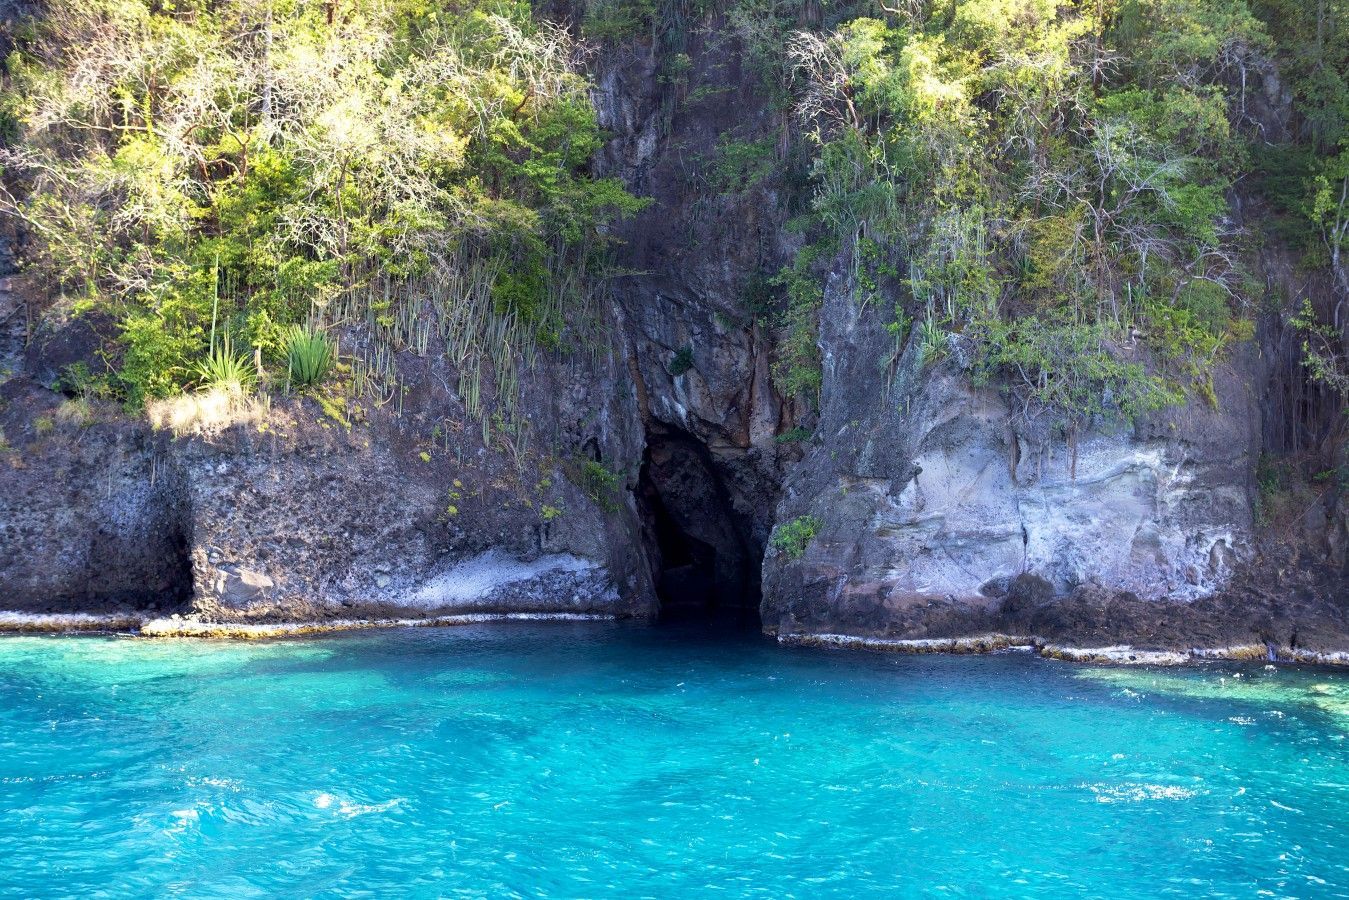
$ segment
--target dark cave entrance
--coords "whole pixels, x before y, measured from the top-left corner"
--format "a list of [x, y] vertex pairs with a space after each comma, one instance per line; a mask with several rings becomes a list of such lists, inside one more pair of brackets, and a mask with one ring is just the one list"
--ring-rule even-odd
[[662, 621], [712, 620], [739, 625], [758, 625], [762, 548], [754, 541], [748, 517], [738, 507], [719, 466], [706, 446], [683, 429], [655, 424], [649, 431], [636, 495], [644, 524], [644, 536]]

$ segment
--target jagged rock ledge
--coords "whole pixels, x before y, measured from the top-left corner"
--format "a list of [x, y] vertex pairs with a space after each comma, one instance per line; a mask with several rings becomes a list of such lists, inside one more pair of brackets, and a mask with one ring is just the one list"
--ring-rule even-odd
[[1035, 649], [1033, 639], [997, 634], [957, 638], [913, 639], [889, 639], [827, 633], [778, 634], [778, 643], [803, 646], [874, 650], [918, 654], [940, 653], [953, 654], [978, 654], [1013, 650], [1030, 651]]
[[1258, 644], [1235, 645], [1226, 647], [1173, 650], [1139, 649], [1128, 645], [1082, 648], [1047, 642], [1035, 637], [989, 634], [955, 638], [895, 639], [824, 633], [788, 633], [777, 635], [778, 642], [785, 645], [878, 651], [913, 654], [945, 653], [950, 654], [977, 654], [1017, 651], [1035, 653], [1044, 658], [1070, 662], [1104, 665], [1135, 665], [1176, 666], [1208, 661], [1253, 661], [1271, 660], [1296, 664], [1349, 666], [1349, 651], [1323, 651]]
[[615, 621], [618, 616], [606, 613], [541, 612], [451, 614], [421, 618], [341, 619], [325, 621], [257, 623], [216, 622], [184, 617], [147, 617], [134, 614], [37, 614], [0, 612], [0, 632], [36, 634], [91, 633], [119, 633], [148, 638], [219, 638], [253, 640], [377, 628], [410, 627], [444, 627], [506, 621]]
[[9, 611], [0, 611], [0, 633], [61, 634], [89, 632], [100, 633], [137, 631], [146, 620], [145, 616], [133, 612], [117, 613], [33, 613]]

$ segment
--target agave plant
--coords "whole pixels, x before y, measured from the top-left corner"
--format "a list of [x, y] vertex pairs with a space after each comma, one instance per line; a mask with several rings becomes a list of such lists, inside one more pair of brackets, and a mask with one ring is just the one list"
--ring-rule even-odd
[[935, 362], [947, 351], [947, 334], [941, 326], [930, 314], [919, 326], [919, 337], [923, 363], [925, 365]]
[[289, 382], [298, 386], [308, 386], [321, 381], [329, 371], [335, 356], [335, 347], [333, 342], [323, 330], [297, 325], [288, 330], [285, 341]]
[[256, 380], [256, 374], [251, 363], [246, 354], [237, 354], [233, 351], [231, 338], [228, 333], [224, 333], [218, 342], [213, 339], [211, 349], [206, 360], [197, 366], [197, 374], [201, 390], [220, 390], [230, 393], [244, 394], [250, 391]]

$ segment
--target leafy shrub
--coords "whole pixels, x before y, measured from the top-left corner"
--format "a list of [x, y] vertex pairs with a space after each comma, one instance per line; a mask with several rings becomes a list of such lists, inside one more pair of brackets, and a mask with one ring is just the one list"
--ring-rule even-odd
[[1098, 418], [1131, 421], [1141, 414], [1183, 401], [1183, 396], [1162, 378], [1147, 372], [1141, 364], [1126, 362], [1110, 353], [1101, 327], [1049, 321], [1032, 315], [1011, 323], [987, 322], [975, 381], [985, 382], [994, 373], [1004, 379], [1010, 391], [1030, 407], [1050, 410], [1070, 437]]
[[124, 349], [116, 379], [129, 407], [142, 407], [146, 400], [164, 398], [178, 392], [196, 371], [189, 361], [199, 352], [202, 344], [200, 333], [176, 329], [170, 326], [158, 315], [136, 312], [123, 323], [121, 339]]
[[652, 0], [600, 0], [587, 4], [582, 29], [587, 39], [599, 43], [619, 43], [636, 39], [652, 33], [657, 13], [657, 4]]
[[70, 365], [65, 368], [54, 386], [56, 390], [74, 398], [103, 400], [112, 399], [113, 389], [106, 374], [94, 375], [86, 362], [80, 361]]
[[309, 386], [322, 381], [329, 371], [336, 355], [333, 341], [321, 330], [310, 327], [293, 326], [286, 332], [285, 345], [289, 382], [297, 386]]
[[816, 401], [822, 384], [822, 364], [818, 343], [818, 318], [823, 299], [822, 285], [812, 269], [819, 260], [826, 257], [833, 248], [829, 242], [823, 241], [803, 247], [795, 256], [791, 265], [783, 268], [772, 280], [772, 285], [784, 290], [786, 302], [778, 324], [785, 331], [778, 359], [773, 366], [773, 376], [784, 394], [804, 396]]
[[807, 548], [822, 526], [821, 522], [816, 516], [804, 515], [778, 525], [774, 530], [769, 545], [775, 550], [794, 560], [803, 556]]
[[734, 193], [748, 190], [770, 175], [774, 167], [774, 149], [772, 140], [753, 142], [735, 141], [726, 134], [718, 141], [717, 156], [710, 177], [714, 187], [721, 193]]

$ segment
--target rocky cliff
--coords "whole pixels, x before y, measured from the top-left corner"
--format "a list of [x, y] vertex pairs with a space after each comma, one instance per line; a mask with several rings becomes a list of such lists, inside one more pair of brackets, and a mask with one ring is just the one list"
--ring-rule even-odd
[[686, 37], [687, 70], [677, 85], [663, 77], [659, 50], [645, 43], [607, 53], [597, 62], [595, 103], [610, 140], [595, 165], [654, 203], [620, 229], [619, 271], [600, 311], [596, 347], [540, 352], [520, 385], [525, 428], [512, 434], [478, 427], [454, 387], [458, 375], [446, 359], [406, 349], [396, 359], [402, 394], [347, 418], [312, 397], [284, 397], [218, 418], [161, 410], [153, 422], [106, 405], [71, 412], [57, 377], [72, 361], [93, 360], [113, 336], [95, 320], [44, 321], [27, 306], [34, 287], [10, 278], [2, 295], [7, 378], [0, 387], [0, 606], [25, 613], [106, 613], [228, 622], [423, 619], [468, 612], [640, 616], [715, 608], [760, 613], [765, 630], [783, 637], [828, 635], [895, 640], [961, 637], [992, 632], [1090, 645], [1349, 647], [1341, 515], [1334, 490], [1320, 492], [1277, 534], [1257, 518], [1257, 467], [1286, 418], [1269, 397], [1299, 375], [1276, 317], [1228, 357], [1215, 380], [1215, 402], [1195, 400], [1123, 426], [1096, 426], [1068, 441], [1043, 425], [996, 383], [976, 384], [955, 335], [941, 361], [925, 360], [915, 340], [899, 345], [880, 310], [860, 301], [841, 259], [827, 282], [818, 338], [824, 372], [818, 398], [784, 395], [773, 375], [782, 333], [756, 306], [762, 275], [784, 266], [801, 240], [791, 230], [790, 160], [776, 156], [777, 177], [708, 182], [708, 163], [729, 138], [772, 145], [784, 126], [736, 44], [712, 23]]

